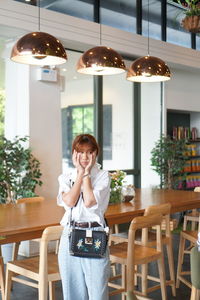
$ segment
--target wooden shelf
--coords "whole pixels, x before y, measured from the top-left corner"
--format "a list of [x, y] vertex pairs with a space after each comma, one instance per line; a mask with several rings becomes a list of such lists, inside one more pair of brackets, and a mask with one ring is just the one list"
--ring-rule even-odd
[[200, 142], [200, 138], [195, 139], [197, 140], [191, 140], [191, 139], [187, 141], [190, 143], [194, 143], [192, 142], [196, 143], [194, 142]]

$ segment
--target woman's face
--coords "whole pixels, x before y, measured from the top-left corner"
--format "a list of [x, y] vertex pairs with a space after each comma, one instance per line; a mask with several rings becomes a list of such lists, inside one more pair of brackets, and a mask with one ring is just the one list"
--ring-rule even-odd
[[[94, 152], [91, 146], [87, 144], [82, 144], [84, 145], [80, 145], [77, 151], [79, 154], [80, 152], [80, 163], [83, 168], [85, 168], [89, 163], [92, 158], [92, 156], [93, 152], [96, 158], [96, 151]], [[95, 163], [95, 160], [94, 161]], [[94, 163], [93, 164], [94, 166]]]

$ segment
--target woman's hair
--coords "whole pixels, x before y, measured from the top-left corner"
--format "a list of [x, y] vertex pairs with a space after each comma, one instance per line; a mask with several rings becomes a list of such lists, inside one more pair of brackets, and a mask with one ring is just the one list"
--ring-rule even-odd
[[81, 134], [77, 136], [76, 137], [73, 142], [72, 147], [72, 152], [73, 154], [74, 150], [79, 151], [79, 150], [81, 146], [86, 144], [90, 146], [92, 151], [92, 152], [96, 151], [96, 155], [100, 154], [99, 153], [99, 146], [96, 140], [92, 135], [88, 134]]

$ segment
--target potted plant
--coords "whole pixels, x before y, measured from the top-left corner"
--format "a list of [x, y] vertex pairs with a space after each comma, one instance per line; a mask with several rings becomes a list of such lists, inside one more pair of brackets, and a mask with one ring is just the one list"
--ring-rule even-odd
[[125, 176], [126, 178], [126, 173], [124, 171], [118, 170], [117, 171], [110, 173], [111, 178], [110, 193], [110, 198], [109, 203], [120, 203], [121, 201], [121, 195], [123, 183]]
[[26, 197], [31, 197], [36, 196], [35, 189], [37, 185], [42, 185], [42, 181], [40, 179], [41, 175], [40, 167], [40, 163], [33, 155], [30, 148], [25, 147], [28, 141], [28, 137], [21, 138], [17, 137], [12, 141], [9, 140], [2, 136], [0, 138], [0, 203], [8, 203], [15, 202], [16, 199]]
[[184, 154], [187, 150], [186, 146], [186, 142], [184, 139], [178, 140], [173, 140], [169, 137], [162, 136], [155, 144], [155, 146], [151, 152], [151, 165], [161, 178], [161, 188], [172, 189], [177, 189], [179, 184], [185, 179], [186, 173], [182, 170], [184, 170], [185, 162], [187, 158]]
[[181, 25], [187, 30], [190, 32], [195, 33], [196, 33], [200, 32], [200, 1], [198, 0], [188, 0], [180, 1], [182, 0], [177, 0], [179, 4], [180, 4], [184, 7], [185, 11], [184, 10], [185, 17], [182, 21]]

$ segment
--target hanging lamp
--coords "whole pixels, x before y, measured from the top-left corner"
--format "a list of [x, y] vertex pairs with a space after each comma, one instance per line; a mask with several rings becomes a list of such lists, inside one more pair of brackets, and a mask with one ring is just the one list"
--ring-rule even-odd
[[35, 65], [57, 65], [65, 63], [67, 59], [67, 55], [63, 46], [59, 40], [53, 36], [47, 33], [40, 31], [40, 0], [39, 0], [38, 9], [38, 22], [39, 32], [32, 32], [21, 37], [12, 48], [11, 56], [11, 60], [15, 62], [26, 64]]
[[88, 50], [82, 54], [78, 61], [77, 66], [77, 70], [79, 73], [93, 75], [110, 75], [119, 74], [125, 72], [126, 70], [125, 64], [120, 54], [118, 53], [113, 49], [109, 47], [102, 46], [101, 43], [101, 22], [100, 24], [100, 46], [97, 46]]
[[166, 63], [161, 59], [157, 57], [151, 56], [149, 54], [149, 0], [148, 1], [148, 55], [137, 59], [132, 63], [127, 73], [127, 80], [135, 82], [160, 82], [170, 80], [171, 75], [170, 70]]

